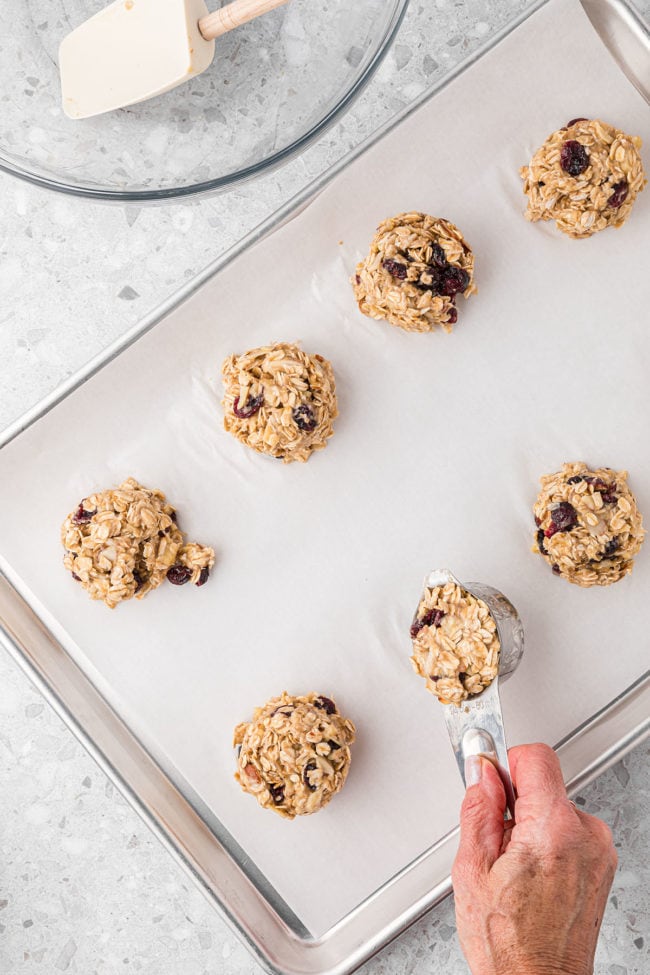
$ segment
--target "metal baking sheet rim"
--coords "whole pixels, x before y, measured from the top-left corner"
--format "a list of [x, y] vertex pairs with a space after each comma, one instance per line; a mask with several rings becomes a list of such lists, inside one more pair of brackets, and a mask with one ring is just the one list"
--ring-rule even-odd
[[[316, 941], [273, 909], [262, 889], [251, 882], [192, 806], [178, 791], [1, 573], [0, 576], [0, 640], [104, 771], [267, 970], [280, 975], [345, 975], [358, 967], [451, 892], [450, 871], [457, 830], [446, 835]], [[306, 208], [334, 177], [425, 102], [429, 100], [548, 1], [540, 0], [402, 113], [390, 121], [208, 267], [0, 435], [0, 449], [123, 352], [235, 258]], [[575, 794], [650, 734], [650, 670], [612, 702], [556, 745], [562, 757], [570, 794]], [[625, 0], [582, 0], [585, 10], [627, 77], [645, 98], [650, 101], [650, 33]], [[445, 877], [432, 886], [430, 876]]]

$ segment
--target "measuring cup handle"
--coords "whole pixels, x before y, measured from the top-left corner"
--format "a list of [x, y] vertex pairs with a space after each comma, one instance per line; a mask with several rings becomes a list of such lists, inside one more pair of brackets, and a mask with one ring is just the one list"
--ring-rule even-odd
[[489, 732], [479, 728], [469, 728], [465, 733], [461, 742], [461, 750], [464, 757], [462, 775], [465, 783], [464, 766], [464, 760], [473, 755], [483, 757], [491, 762], [499, 774], [504, 788], [506, 799], [506, 819], [514, 820], [515, 804], [515, 792], [507, 760], [507, 749], [503, 740], [503, 750], [505, 754], [505, 766], [500, 760], [496, 743]]
[[465, 759], [470, 755], [481, 755], [490, 760], [497, 770], [503, 783], [506, 795], [506, 819], [514, 819], [515, 801], [515, 793], [509, 767], [506, 741], [496, 680], [474, 700], [457, 706], [451, 704], [443, 705], [443, 711], [450, 739], [462, 779], [465, 784]]

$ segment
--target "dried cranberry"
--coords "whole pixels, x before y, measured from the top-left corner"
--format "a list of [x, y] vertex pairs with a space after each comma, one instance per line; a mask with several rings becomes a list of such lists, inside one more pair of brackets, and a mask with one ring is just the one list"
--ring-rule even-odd
[[341, 745], [333, 740], [329, 739], [327, 743], [329, 746], [331, 751], [340, 750], [341, 746]]
[[310, 762], [304, 767], [303, 774], [302, 778], [304, 783], [311, 792], [315, 792], [318, 787], [310, 782], [308, 772], [316, 770], [317, 766], [315, 762]]
[[436, 609], [431, 609], [422, 617], [414, 621], [410, 629], [411, 638], [415, 639], [420, 630], [426, 626], [440, 627], [442, 620], [445, 615], [444, 611]]
[[465, 291], [469, 283], [469, 275], [464, 269], [455, 266], [451, 266], [445, 271], [442, 289], [442, 294], [449, 297], [455, 296], [457, 293], [461, 293]]
[[177, 521], [177, 515], [176, 510], [173, 509], [169, 514], [170, 519], [171, 517], [172, 522], [176, 523]]
[[417, 285], [421, 290], [430, 291], [435, 295], [440, 294], [442, 291], [444, 276], [443, 272], [439, 269], [433, 266], [427, 266], [424, 272], [430, 279], [428, 282], [424, 281], [421, 276]]
[[146, 579], [137, 569], [133, 573], [134, 580], [136, 583], [135, 594], [139, 593], [143, 587], [145, 583]]
[[438, 675], [430, 675], [429, 679], [434, 683], [440, 680], [440, 676]]
[[431, 256], [432, 264], [441, 269], [448, 267], [448, 263], [444, 249], [438, 244], [431, 244]]
[[359, 275], [357, 274], [355, 277], [356, 284], [359, 285], [361, 284], [361, 279]]
[[210, 571], [208, 567], [203, 567], [200, 572], [199, 577], [196, 583], [196, 586], [199, 587], [203, 586], [207, 581], [210, 575]]
[[629, 189], [627, 181], [623, 180], [614, 185], [613, 190], [614, 191], [607, 202], [608, 207], [613, 208], [618, 208], [623, 204], [627, 197]]
[[292, 416], [296, 424], [302, 431], [311, 432], [317, 427], [317, 420], [311, 407], [306, 404], [301, 404], [292, 411]]
[[563, 170], [573, 177], [579, 176], [586, 170], [589, 165], [589, 156], [585, 146], [575, 140], [568, 140], [563, 144], [560, 155], [560, 164]]
[[314, 705], [318, 708], [325, 711], [329, 715], [336, 713], [336, 706], [334, 702], [330, 699], [322, 695], [314, 699]]
[[535, 515], [534, 518], [536, 526], [539, 527], [541, 524], [541, 520], [539, 517]]
[[75, 525], [87, 524], [91, 521], [93, 516], [97, 513], [97, 509], [90, 511], [86, 510], [83, 506], [83, 502], [81, 502], [78, 507], [73, 516], [72, 521]]
[[590, 476], [585, 476], [584, 479], [594, 490], [599, 492], [603, 490], [608, 490], [609, 486], [601, 479], [596, 477]]
[[406, 279], [407, 273], [407, 266], [391, 259], [385, 259], [382, 263], [383, 268], [389, 272], [393, 277], [402, 280]]
[[583, 477], [579, 475], [576, 475], [571, 477], [567, 480], [568, 485], [569, 484], [575, 484], [579, 483], [583, 481]]
[[173, 585], [178, 586], [183, 585], [189, 581], [192, 575], [192, 570], [184, 565], [178, 563], [172, 566], [171, 566], [167, 573], [167, 578]]
[[552, 521], [549, 527], [543, 533], [546, 538], [552, 537], [558, 530], [557, 525]]
[[601, 479], [591, 476], [587, 476], [583, 479], [588, 482], [594, 491], [600, 493], [602, 498], [603, 502], [609, 504], [616, 503], [617, 499], [616, 491], [617, 489], [617, 484], [608, 484]]
[[560, 568], [558, 564], [553, 564], [552, 567], [552, 572], [557, 575], [561, 575], [561, 572]]
[[284, 800], [285, 787], [282, 785], [277, 785], [269, 784], [268, 788], [275, 805], [280, 805]]
[[456, 324], [458, 317], [458, 313], [456, 308], [452, 307], [449, 311], [448, 316], [448, 324]]
[[538, 548], [541, 554], [545, 555], [546, 551], [544, 547], [544, 542], [545, 532], [540, 528], [537, 533], [537, 542]]
[[249, 398], [246, 404], [241, 408], [239, 408], [239, 395], [235, 398], [233, 406], [233, 413], [239, 418], [249, 418], [257, 413], [263, 404], [264, 400], [264, 396], [262, 392], [260, 395], [256, 397]]
[[81, 579], [76, 573], [72, 572], [72, 578], [76, 581], [80, 582], [82, 581]]
[[588, 119], [581, 117], [579, 118], [575, 118], [570, 121], [566, 124], [565, 128], [569, 128], [581, 121], [587, 121]]
[[287, 717], [291, 715], [294, 709], [286, 705], [281, 705], [272, 711], [272, 716], [276, 715], [276, 714], [280, 713]]
[[564, 501], [551, 511], [552, 524], [554, 524], [557, 531], [570, 531], [577, 523], [577, 513], [574, 507], [568, 502]]
[[612, 555], [619, 549], [620, 545], [620, 540], [617, 538], [612, 538], [607, 542], [603, 551], [603, 556], [606, 558]]

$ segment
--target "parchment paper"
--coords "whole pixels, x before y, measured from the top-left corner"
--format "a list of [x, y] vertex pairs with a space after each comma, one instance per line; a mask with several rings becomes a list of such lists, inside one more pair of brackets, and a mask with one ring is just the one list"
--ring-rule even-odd
[[[650, 190], [643, 193], [627, 226], [584, 241], [567, 240], [552, 227], [527, 224], [518, 169], [551, 131], [575, 116], [599, 116], [650, 142], [649, 109], [615, 66], [577, 3], [555, 0], [343, 173], [302, 215], [230, 266], [150, 333], [0, 454], [0, 547], [3, 567], [154, 754], [188, 780], [311, 931], [318, 935], [456, 824], [462, 789], [437, 703], [410, 669], [409, 625], [425, 572], [446, 565], [462, 579], [488, 582], [507, 593], [522, 613], [527, 653], [501, 694], [510, 743], [540, 739], [554, 743], [639, 677], [646, 665], [650, 547], [646, 544], [632, 576], [607, 589], [582, 590], [556, 578], [530, 550], [534, 529], [531, 511], [539, 476], [574, 458], [630, 470], [632, 488], [650, 520], [648, 337]], [[218, 562], [207, 587], [164, 588], [112, 611], [88, 599], [61, 567], [60, 522], [87, 492], [115, 484], [130, 474], [167, 492], [189, 537], [215, 546]], [[313, 689], [333, 697], [359, 727], [350, 777], [342, 794], [321, 814], [288, 823], [262, 809], [233, 782], [233, 726], [283, 688], [302, 694]], [[347, 280], [381, 218], [413, 207], [457, 222], [476, 252], [479, 295], [461, 305], [455, 334], [410, 335], [359, 315]], [[334, 362], [341, 414], [331, 444], [306, 464], [286, 466], [248, 451], [222, 431], [220, 365], [226, 354], [277, 340], [296, 340]]]

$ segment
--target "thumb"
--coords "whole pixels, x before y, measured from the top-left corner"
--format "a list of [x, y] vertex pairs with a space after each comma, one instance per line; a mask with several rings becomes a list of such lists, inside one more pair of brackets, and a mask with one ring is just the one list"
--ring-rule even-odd
[[460, 828], [460, 841], [457, 859], [479, 872], [487, 873], [500, 855], [504, 836], [504, 814], [506, 803], [505, 791], [498, 772], [490, 761], [480, 756], [469, 756], [465, 767], [467, 786], [466, 794], [461, 807]]

